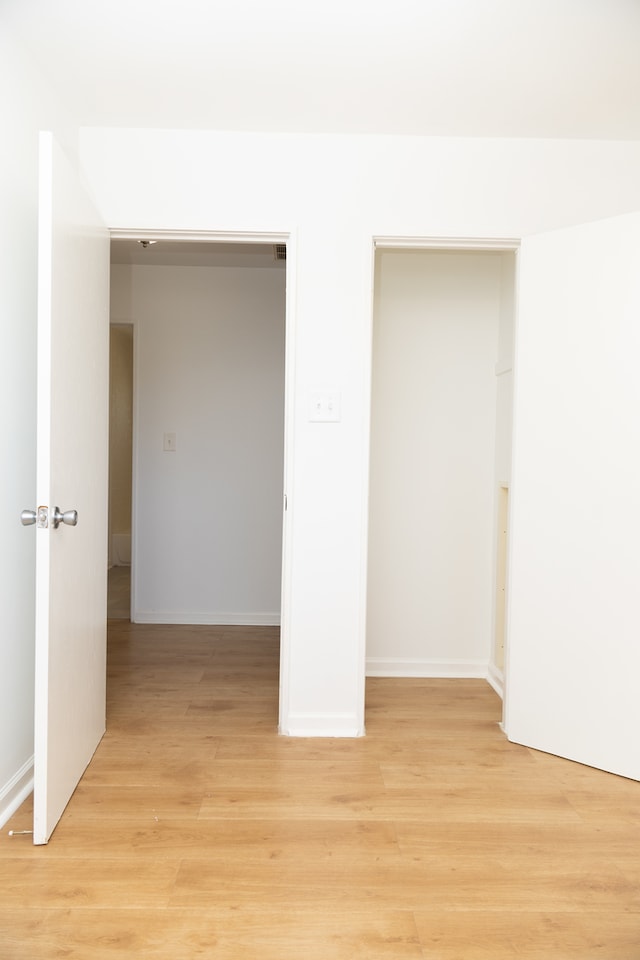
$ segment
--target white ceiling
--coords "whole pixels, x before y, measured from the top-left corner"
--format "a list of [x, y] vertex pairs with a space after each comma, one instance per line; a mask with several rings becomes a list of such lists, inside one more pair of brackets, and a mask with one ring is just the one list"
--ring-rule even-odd
[[0, 0], [0, 27], [13, 29], [38, 61], [50, 82], [76, 110], [82, 125], [101, 125], [214, 128], [224, 130], [619, 139], [640, 139], [640, 0], [277, 0], [178, 0]]

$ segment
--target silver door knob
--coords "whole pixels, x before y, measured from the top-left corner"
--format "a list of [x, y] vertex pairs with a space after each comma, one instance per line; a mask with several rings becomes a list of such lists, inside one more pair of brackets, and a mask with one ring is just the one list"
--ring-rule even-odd
[[31, 525], [36, 523], [37, 515], [36, 510], [26, 510], [26, 509], [22, 511], [20, 516], [22, 525]]
[[72, 510], [61, 512], [57, 506], [54, 508], [51, 520], [52, 526], [57, 529], [60, 523], [73, 526], [77, 525], [78, 518], [78, 514], [76, 510]]

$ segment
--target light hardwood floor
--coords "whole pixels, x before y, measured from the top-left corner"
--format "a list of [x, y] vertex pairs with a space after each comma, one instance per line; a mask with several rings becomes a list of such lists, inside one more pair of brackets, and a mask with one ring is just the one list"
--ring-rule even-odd
[[359, 740], [303, 740], [277, 737], [278, 637], [273, 628], [147, 627], [114, 620], [110, 625], [108, 731], [48, 846], [34, 849], [29, 837], [8, 837], [8, 830], [30, 829], [31, 808], [27, 803], [0, 833], [0, 957], [4, 960], [188, 960], [192, 958], [288, 960], [635, 960], [640, 960], [640, 785], [511, 744], [499, 731], [499, 699], [483, 681], [374, 679], [367, 684], [367, 737]]

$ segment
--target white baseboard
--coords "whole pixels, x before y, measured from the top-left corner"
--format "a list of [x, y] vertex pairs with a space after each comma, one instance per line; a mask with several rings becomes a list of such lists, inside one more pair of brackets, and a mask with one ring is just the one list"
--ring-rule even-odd
[[279, 733], [284, 736], [297, 737], [354, 738], [364, 736], [364, 729], [353, 714], [334, 714], [300, 713], [298, 714], [291, 714], [280, 724]]
[[367, 658], [366, 665], [366, 676], [374, 677], [457, 678], [468, 678], [487, 679], [488, 675], [489, 665], [487, 660], [439, 659], [426, 660], [393, 658]]
[[244, 612], [240, 613], [208, 612], [145, 611], [137, 609], [133, 611], [132, 619], [133, 623], [150, 624], [203, 625], [215, 625], [222, 626], [229, 625], [252, 626], [280, 626], [280, 613]]
[[34, 760], [33, 755], [0, 790], [0, 828], [4, 825], [21, 805], [33, 790], [33, 778]]
[[504, 675], [502, 671], [493, 664], [490, 664], [488, 670], [487, 679], [489, 683], [498, 695], [504, 700]]

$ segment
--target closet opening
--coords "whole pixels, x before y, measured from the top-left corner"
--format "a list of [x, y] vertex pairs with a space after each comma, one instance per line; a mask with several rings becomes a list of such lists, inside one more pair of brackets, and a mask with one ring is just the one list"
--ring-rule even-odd
[[508, 493], [511, 465], [516, 242], [474, 248], [375, 244], [373, 316], [366, 676], [377, 677], [484, 678], [503, 696], [505, 671], [508, 531]]

